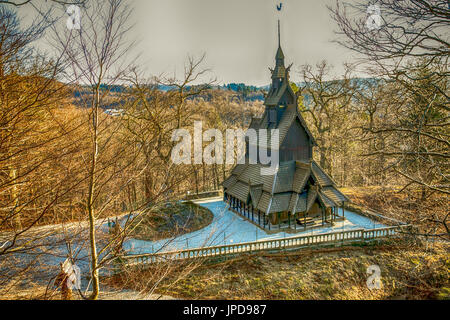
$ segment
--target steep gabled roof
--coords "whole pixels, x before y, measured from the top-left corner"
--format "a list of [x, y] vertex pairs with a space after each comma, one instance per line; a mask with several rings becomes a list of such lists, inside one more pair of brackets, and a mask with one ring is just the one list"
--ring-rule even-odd
[[[281, 146], [285, 139], [289, 130], [294, 123], [297, 118], [311, 141], [312, 145], [316, 146], [317, 145], [316, 141], [307, 126], [306, 123], [295, 105], [289, 105], [284, 107], [284, 111], [282, 116], [276, 128], [274, 128], [279, 130], [279, 145]], [[252, 123], [253, 126], [252, 129], [258, 130], [259, 129], [268, 129], [268, 111], [266, 110], [259, 122], [259, 127], [257, 127], [257, 122]], [[271, 133], [270, 128], [267, 133], [267, 140], [266, 145], [270, 147], [271, 139]], [[257, 131], [258, 137], [258, 145], [259, 143], [259, 132]]]
[[313, 146], [317, 146], [317, 143], [314, 137], [308, 127], [298, 108], [296, 108], [297, 112], [297, 118], [300, 122], [302, 126], [305, 130], [307, 134], [310, 139], [311, 143]]
[[248, 164], [245, 168], [245, 169], [241, 171], [240, 175], [238, 177], [239, 180], [245, 182], [249, 182], [250, 185], [258, 185], [262, 184], [262, 180], [260, 172], [261, 168], [261, 166], [257, 164]]
[[275, 185], [273, 189], [274, 193], [280, 193], [292, 191], [293, 180], [295, 175], [296, 167], [296, 165], [294, 161], [288, 161], [290, 162], [281, 163], [278, 170], [276, 175], [277, 177], [275, 180]]
[[250, 193], [250, 189], [249, 185], [240, 181], [238, 181], [232, 186], [228, 189], [227, 188], [227, 193], [240, 200], [244, 202], [247, 202]]
[[257, 208], [262, 195], [263, 190], [261, 185], [259, 186], [254, 186], [250, 188], [250, 194], [253, 206], [253, 207]]
[[295, 213], [305, 212], [307, 207], [307, 194], [306, 192], [301, 194], [298, 197], [297, 205], [295, 209]]
[[301, 193], [305, 186], [310, 176], [311, 172], [310, 164], [306, 164], [299, 161], [296, 161], [296, 170], [294, 176], [292, 188], [294, 192], [299, 193]]
[[291, 198], [288, 210], [293, 214], [299, 213], [301, 212], [305, 212], [307, 207], [307, 193], [305, 192], [301, 194], [300, 194], [293, 192]]
[[289, 200], [292, 194], [288, 193], [281, 193], [279, 194], [275, 194], [272, 198], [272, 200], [270, 204], [270, 211], [267, 213], [274, 213], [287, 211], [289, 206]]
[[318, 182], [321, 187], [329, 186], [333, 186], [335, 185], [334, 181], [323, 171], [323, 169], [314, 161], [313, 160], [311, 165], [313, 176], [315, 181]]
[[269, 212], [268, 211], [269, 206], [271, 198], [271, 194], [269, 192], [263, 191], [257, 206], [257, 209], [265, 213]]
[[280, 146], [284, 141], [286, 137], [289, 130], [293, 124], [296, 117], [297, 113], [295, 105], [290, 105], [284, 108], [285, 109], [277, 128], [279, 131], [280, 138], [279, 142]]
[[232, 175], [229, 177], [222, 183], [223, 187], [227, 189], [234, 185], [237, 181], [238, 179], [236, 175]]
[[238, 164], [233, 168], [232, 173], [232, 174], [236, 175], [240, 175], [246, 168], [248, 164]]
[[336, 188], [333, 186], [327, 186], [329, 187], [325, 187], [320, 191], [326, 196], [337, 204], [341, 206], [343, 202], [347, 202], [350, 200], [345, 195]]
[[[282, 78], [284, 78], [281, 85], [278, 89], [276, 89], [272, 87], [271, 88], [265, 100], [264, 105], [269, 106], [278, 106], [280, 103], [281, 99], [285, 93], [286, 91], [291, 95], [295, 102], [295, 100], [296, 96], [291, 87], [289, 83], [289, 81], [287, 77], [287, 72], [286, 75]], [[285, 68], [284, 70], [283, 68], [284, 72], [286, 72]], [[273, 71], [276, 72], [276, 70]]]
[[306, 211], [309, 211], [316, 200], [318, 195], [318, 192], [316, 187], [315, 189], [314, 185], [308, 192], [307, 197], [307, 202]]
[[330, 199], [325, 195], [321, 192], [319, 192], [318, 195], [319, 198], [322, 203], [326, 208], [335, 207], [336, 205], [336, 203]]

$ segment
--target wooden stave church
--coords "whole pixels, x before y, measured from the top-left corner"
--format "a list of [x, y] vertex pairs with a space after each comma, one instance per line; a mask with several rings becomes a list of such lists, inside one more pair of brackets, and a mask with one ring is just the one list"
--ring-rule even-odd
[[[224, 200], [229, 203], [231, 209], [247, 217], [264, 229], [270, 229], [276, 225], [287, 224], [297, 229], [297, 224], [301, 224], [305, 228], [309, 226], [332, 224], [338, 219], [338, 210], [342, 208], [342, 219], [344, 215], [344, 204], [350, 200], [337, 188], [336, 184], [313, 159], [313, 147], [318, 145], [298, 109], [297, 98], [289, 83], [289, 74], [291, 66], [285, 67], [285, 60], [280, 41], [280, 27], [278, 21], [278, 48], [275, 59], [275, 68], [270, 70], [272, 74], [272, 83], [269, 91], [265, 99], [265, 111], [262, 118], [253, 118], [249, 127], [256, 130], [263, 129], [279, 129], [280, 137], [279, 159], [280, 163], [276, 174], [269, 176], [261, 176], [262, 164], [249, 164], [247, 153], [245, 164], [237, 164], [232, 171], [230, 176], [223, 182]], [[247, 139], [247, 151], [249, 142]]]

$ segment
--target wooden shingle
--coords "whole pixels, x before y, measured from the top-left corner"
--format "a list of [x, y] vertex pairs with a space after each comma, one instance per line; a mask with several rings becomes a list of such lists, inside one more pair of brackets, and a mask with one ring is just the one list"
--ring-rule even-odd
[[325, 187], [322, 189], [322, 193], [326, 195], [329, 199], [333, 200], [334, 202], [340, 206], [342, 206], [343, 202], [348, 202], [349, 200], [344, 194], [334, 187], [332, 186], [328, 186], [330, 187]]
[[227, 190], [227, 193], [240, 200], [244, 202], [247, 202], [250, 190], [248, 184], [246, 184], [240, 181], [237, 182], [237, 183], [233, 185], [230, 189]]

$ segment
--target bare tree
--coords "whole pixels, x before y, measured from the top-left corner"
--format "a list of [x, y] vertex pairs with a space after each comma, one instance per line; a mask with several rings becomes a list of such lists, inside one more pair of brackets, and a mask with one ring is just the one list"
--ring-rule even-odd
[[299, 93], [304, 94], [304, 100], [301, 106], [302, 111], [309, 121], [313, 130], [319, 146], [320, 164], [329, 174], [333, 175], [333, 166], [331, 161], [337, 157], [342, 156], [346, 157], [343, 153], [348, 153], [348, 146], [336, 151], [339, 142], [346, 141], [345, 137], [349, 134], [349, 122], [343, 121], [351, 109], [351, 103], [356, 87], [351, 78], [352, 69], [346, 65], [344, 75], [339, 79], [334, 79], [330, 78], [332, 67], [324, 60], [316, 65], [316, 69], [308, 65], [302, 66], [301, 73], [304, 81], [304, 85]]
[[[0, 4], [11, 5], [9, 6], [18, 7], [29, 5], [34, 5], [39, 2], [42, 2], [42, 0], [28, 0], [16, 1], [0, 0]], [[59, 0], [50, 0], [50, 2], [54, 4], [65, 5], [83, 5], [89, 0], [73, 0], [69, 1]]]
[[[83, 12], [83, 19], [79, 30], [74, 29], [59, 33], [55, 32], [56, 42], [67, 58], [66, 75], [72, 82], [77, 84], [79, 88], [87, 91], [86, 95], [80, 95], [81, 104], [85, 107], [88, 113], [91, 143], [90, 142], [89, 160], [85, 160], [87, 181], [86, 206], [89, 224], [90, 253], [93, 291], [89, 299], [97, 299], [99, 292], [99, 269], [101, 265], [99, 261], [96, 240], [96, 220], [103, 207], [111, 201], [112, 195], [99, 204], [99, 198], [102, 190], [111, 176], [104, 177], [105, 170], [112, 167], [112, 176], [119, 174], [120, 166], [116, 162], [101, 158], [108, 150], [115, 130], [105, 131], [106, 127], [119, 125], [110, 122], [107, 117], [102, 117], [102, 110], [107, 102], [107, 98], [111, 97], [109, 88], [117, 83], [126, 69], [122, 65], [124, 56], [132, 44], [126, 37], [131, 27], [129, 24], [130, 8], [122, 0], [109, 0], [105, 2], [92, 2]], [[68, 43], [67, 48], [62, 45]], [[119, 153], [116, 158], [120, 159]]]
[[[449, 195], [449, 128], [448, 61], [450, 52], [448, 27], [450, 20], [450, 9], [446, 0], [412, 0], [406, 1], [380, 0], [372, 3], [371, 9], [363, 2], [349, 3], [338, 0], [334, 8], [330, 8], [332, 15], [338, 26], [338, 43], [360, 54], [364, 64], [373, 75], [385, 81], [379, 83], [386, 86], [393, 100], [398, 102], [390, 111], [386, 118], [375, 125], [371, 124], [364, 129], [373, 136], [389, 138], [388, 143], [379, 146], [375, 149], [366, 156], [383, 156], [386, 161], [384, 170], [393, 172], [398, 176], [405, 180], [405, 189], [421, 188], [421, 202], [434, 193]], [[448, 234], [448, 214], [430, 219], [441, 225]], [[369, 21], [374, 18], [370, 15], [377, 15], [378, 25], [368, 28]]]

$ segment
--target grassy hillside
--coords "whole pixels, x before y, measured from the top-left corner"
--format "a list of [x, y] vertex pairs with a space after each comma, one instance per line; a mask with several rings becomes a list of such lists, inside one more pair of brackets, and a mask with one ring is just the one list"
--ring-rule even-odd
[[208, 209], [191, 202], [178, 203], [176, 202], [168, 204], [164, 207], [156, 209], [144, 215], [132, 223], [134, 224], [130, 228], [132, 231], [130, 237], [143, 240], [152, 241], [173, 237], [175, 235], [179, 236], [179, 235], [196, 231], [205, 227], [211, 223], [214, 217], [212, 212]]
[[[217, 264], [204, 265], [180, 279], [176, 272], [159, 286], [158, 293], [180, 298], [199, 299], [398, 299], [449, 299], [449, 274], [450, 266], [449, 247], [435, 246], [427, 250], [409, 246], [387, 244], [380, 247], [350, 247], [342, 249], [323, 249], [319, 251], [304, 251], [274, 255], [264, 254], [241, 257]], [[380, 266], [382, 286], [380, 290], [369, 290], [366, 284], [368, 267], [374, 264]], [[128, 282], [128, 286], [134, 289], [145, 290], [142, 279], [149, 278], [153, 271], [149, 270], [135, 275], [136, 282]], [[120, 285], [121, 281], [115, 278], [116, 285]]]

